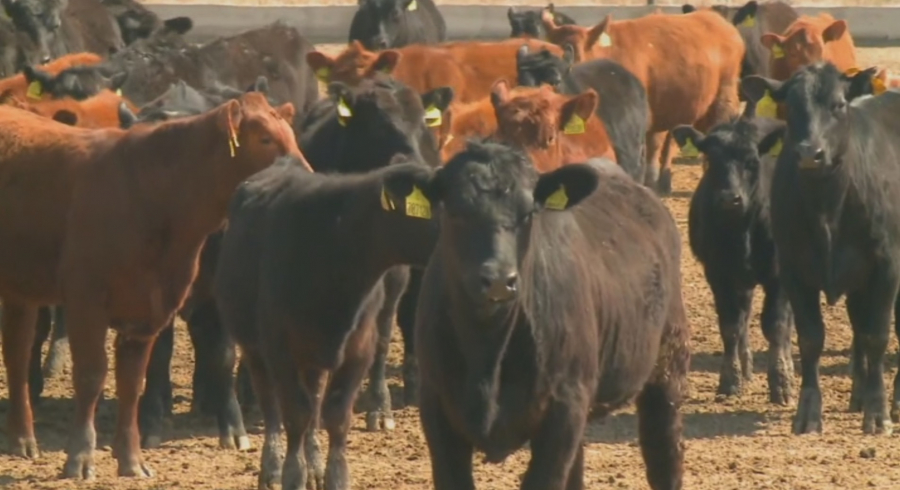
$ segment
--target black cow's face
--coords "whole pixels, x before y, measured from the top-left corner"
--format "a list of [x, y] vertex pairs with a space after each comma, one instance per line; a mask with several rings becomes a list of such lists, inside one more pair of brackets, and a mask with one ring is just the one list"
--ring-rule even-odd
[[598, 175], [592, 167], [580, 164], [567, 165], [551, 172], [539, 174], [525, 153], [502, 144], [470, 142], [466, 148], [435, 173], [431, 181], [418, 184], [432, 205], [441, 202], [440, 227], [440, 242], [445, 271], [456, 276], [462, 292], [481, 307], [502, 304], [517, 298], [519, 291], [519, 276], [534, 233], [542, 231], [533, 221], [541, 212], [562, 212], [574, 206], [594, 191], [597, 185]]
[[402, 31], [407, 28], [407, 12], [415, 11], [418, 7], [416, 0], [360, 0], [359, 8], [352, 21], [350, 41], [358, 40], [369, 50], [387, 49], [395, 46], [396, 41]]
[[[359, 86], [352, 88], [340, 82], [332, 82], [329, 86], [329, 93], [344, 140], [350, 144], [345, 153], [350, 156], [344, 162], [352, 162], [356, 165], [366, 165], [365, 168], [346, 168], [334, 169], [343, 172], [366, 172], [385, 165], [396, 154], [408, 155], [413, 159], [434, 166], [441, 164], [437, 140], [431, 128], [435, 123], [441, 124], [440, 115], [434, 120], [435, 109], [441, 114], [452, 100], [452, 89], [440, 87], [441, 97], [437, 97], [431, 92], [421, 95], [408, 87], [386, 75], [377, 75], [373, 78], [364, 80]], [[422, 99], [429, 101], [429, 105], [441, 105], [426, 111]]]
[[43, 92], [50, 93], [55, 98], [71, 97], [77, 100], [83, 100], [99, 93], [106, 88], [113, 91], [119, 90], [128, 77], [126, 71], [107, 75], [103, 66], [91, 65], [93, 66], [75, 66], [62, 71], [54, 76], [38, 68], [26, 66], [23, 73], [28, 83], [39, 82]]
[[570, 70], [574, 57], [574, 48], [570, 45], [564, 46], [565, 54], [563, 58], [559, 58], [545, 49], [534, 53], [529, 53], [527, 45], [523, 45], [517, 52], [517, 71], [518, 85], [523, 86], [535, 87], [546, 84], [558, 89], [563, 80], [563, 78]]
[[522, 11], [515, 9], [515, 7], [508, 8], [508, 18], [511, 29], [510, 38], [522, 37], [543, 38], [545, 35], [540, 15], [540, 10], [528, 10]]
[[826, 62], [820, 62], [802, 68], [784, 83], [756, 76], [747, 77], [743, 83], [750, 88], [744, 90], [756, 101], [766, 89], [776, 102], [784, 102], [787, 107], [787, 136], [784, 149], [797, 163], [801, 170], [818, 170], [832, 168], [840, 162], [839, 156], [845, 148], [847, 140], [848, 92], [850, 84], [835, 66]]
[[51, 58], [65, 54], [59, 38], [62, 12], [67, 5], [67, 0], [2, 0], [3, 7], [16, 28], [18, 30], [27, 34], [38, 48], [40, 52], [40, 58], [42, 62], [48, 62]]

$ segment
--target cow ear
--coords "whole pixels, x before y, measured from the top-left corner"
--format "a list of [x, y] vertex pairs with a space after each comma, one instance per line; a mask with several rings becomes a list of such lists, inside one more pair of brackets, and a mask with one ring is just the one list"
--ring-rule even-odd
[[755, 103], [764, 97], [767, 91], [775, 101], [783, 101], [782, 89], [785, 82], [780, 81], [755, 75], [750, 75], [741, 80], [740, 88], [747, 98]]
[[425, 122], [428, 127], [438, 127], [443, 125], [443, 116], [452, 101], [455, 93], [451, 87], [440, 87], [425, 93], [421, 96], [423, 108], [425, 109]]
[[169, 31], [182, 35], [191, 30], [193, 26], [193, 20], [189, 17], [182, 16], [168, 19], [163, 22], [164, 28]]
[[533, 191], [533, 198], [537, 209], [542, 210], [563, 211], [576, 205], [595, 191], [599, 183], [599, 175], [596, 169], [587, 164], [568, 164], [560, 167], [553, 171], [541, 174]]
[[507, 16], [510, 21], [514, 20], [517, 17], [518, 13], [515, 8], [515, 7], [512, 6], [508, 8], [507, 12]]
[[551, 31], [557, 28], [557, 27], [553, 13], [550, 9], [545, 7], [541, 12], [540, 19], [546, 30]]
[[123, 129], [128, 129], [132, 126], [137, 122], [137, 117], [128, 107], [124, 101], [119, 104], [118, 109], [119, 126]]
[[837, 20], [823, 30], [822, 36], [825, 43], [835, 41], [842, 37], [847, 30], [848, 26], [847, 22], [844, 20]]
[[400, 60], [402, 55], [397, 50], [387, 50], [380, 52], [369, 71], [376, 72], [383, 72], [389, 74], [391, 74], [396, 67]]
[[128, 77], [128, 71], [123, 71], [112, 75], [109, 79], [109, 86], [110, 90], [115, 91], [120, 90], [126, 81]]
[[785, 38], [778, 34], [769, 32], [764, 34], [760, 38], [760, 42], [766, 49], [771, 50], [775, 49], [776, 47], [780, 49], [783, 48]]
[[312, 69], [318, 79], [324, 83], [328, 83], [333, 65], [334, 65], [335, 61], [332, 57], [318, 51], [311, 51], [307, 53], [306, 58], [307, 63]]
[[385, 173], [379, 198], [381, 210], [392, 213], [399, 213], [414, 218], [422, 218], [429, 219], [434, 216], [434, 209], [440, 201], [441, 197], [436, 171], [431, 168], [418, 162], [402, 162], [392, 159], [392, 164]]
[[504, 79], [500, 79], [495, 82], [491, 90], [491, 102], [495, 109], [500, 105], [508, 100], [510, 96], [510, 89], [508, 81]]
[[599, 96], [592, 88], [567, 100], [560, 108], [560, 129], [567, 134], [582, 134], [585, 130], [586, 123], [590, 117], [596, 111], [599, 101]]
[[685, 147], [702, 151], [702, 149], [705, 138], [704, 134], [699, 131], [690, 125], [679, 125], [671, 130], [672, 136], [684, 153]]
[[696, 7], [692, 6], [694, 5], [688, 4], [687, 3], [682, 5], [681, 9], [683, 14], [687, 14], [696, 11]]
[[275, 107], [275, 111], [286, 121], [290, 124], [292, 124], [296, 113], [295, 107], [293, 103], [288, 102], [279, 106]]
[[52, 119], [63, 124], [71, 126], [76, 126], [78, 119], [76, 114], [68, 110], [62, 109], [53, 114]]
[[521, 64], [525, 57], [527, 57], [529, 53], [529, 48], [527, 44], [527, 43], [520, 46], [516, 53], [517, 64]]
[[585, 41], [584, 48], [587, 49], [596, 44], [601, 37], [608, 29], [608, 27], [612, 19], [611, 14], [607, 14], [606, 17], [593, 27], [587, 31], [587, 37]]
[[240, 102], [234, 99], [231, 99], [220, 106], [219, 110], [218, 121], [219, 128], [229, 136], [229, 137], [236, 136], [241, 123], [243, 114]]
[[269, 85], [267, 77], [260, 75], [257, 79], [253, 86], [253, 91], [258, 92], [265, 94], [269, 93]]
[[[758, 11], [758, 4], [756, 0], [751, 0], [736, 11], [732, 20], [733, 25], [738, 26], [752, 18], [755, 19]], [[748, 21], [748, 26], [752, 26]]]
[[786, 125], [782, 124], [775, 125], [768, 133], [763, 136], [757, 146], [758, 153], [760, 157], [765, 156], [777, 157], [781, 152], [786, 129]]
[[352, 109], [355, 102], [354, 94], [349, 86], [341, 82], [333, 82], [328, 85], [328, 95], [334, 105], [339, 123], [343, 126], [352, 118], [353, 114]]
[[566, 43], [563, 47], [563, 55], [562, 60], [568, 64], [570, 69], [573, 64], [575, 60], [575, 50], [574, 46], [570, 43]]
[[46, 87], [52, 84], [54, 78], [51, 74], [31, 65], [26, 65], [23, 69], [23, 74], [27, 82], [30, 83], [37, 81], [46, 89]]

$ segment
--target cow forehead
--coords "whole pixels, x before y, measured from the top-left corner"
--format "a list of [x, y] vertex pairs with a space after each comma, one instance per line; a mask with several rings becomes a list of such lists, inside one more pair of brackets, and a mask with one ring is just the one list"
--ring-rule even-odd
[[493, 201], [506, 200], [532, 190], [537, 180], [537, 171], [521, 154], [510, 152], [500, 158], [484, 159], [484, 155], [475, 155], [471, 158], [469, 153], [459, 154], [441, 170], [441, 177], [447, 196], [448, 204], [472, 204], [487, 200]]

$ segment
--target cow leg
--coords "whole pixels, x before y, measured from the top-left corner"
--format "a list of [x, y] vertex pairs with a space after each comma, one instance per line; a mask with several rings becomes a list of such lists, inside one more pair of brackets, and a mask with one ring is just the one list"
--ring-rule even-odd
[[[553, 400], [546, 412], [537, 434], [530, 441], [531, 457], [520, 486], [520, 490], [564, 490], [570, 482], [570, 477], [580, 449], [585, 427], [589, 404], [588, 400], [579, 398], [577, 388], [573, 387], [568, 393], [573, 398], [565, 401]], [[589, 395], [585, 391], [584, 398]]]
[[584, 448], [582, 444], [579, 444], [576, 456], [569, 472], [567, 484], [565, 488], [567, 490], [584, 490]]
[[53, 378], [62, 372], [69, 350], [68, 341], [68, 337], [65, 325], [63, 306], [56, 306], [54, 307], [47, 307], [46, 313], [49, 317], [52, 312], [52, 335], [47, 356], [43, 365], [43, 373], [46, 378]]
[[384, 276], [383, 280], [385, 295], [385, 301], [376, 317], [377, 335], [374, 358], [369, 374], [369, 382], [368, 387], [363, 397], [369, 407], [366, 417], [367, 431], [377, 431], [382, 428], [387, 431], [395, 429], [395, 423], [392, 415], [391, 398], [386, 379], [386, 371], [387, 357], [393, 326], [399, 303], [407, 286], [409, 275], [409, 267], [403, 266], [391, 268]]
[[283, 448], [281, 440], [281, 419], [278, 405], [278, 401], [263, 358], [256, 349], [241, 349], [253, 384], [253, 388], [258, 398], [263, 416], [264, 426], [264, 437], [258, 481], [258, 490], [272, 490], [281, 476], [281, 467], [283, 459]]
[[851, 388], [851, 394], [849, 406], [849, 411], [855, 413], [863, 411], [863, 403], [865, 392], [865, 384], [867, 376], [866, 356], [861, 344], [856, 335], [852, 336], [849, 363], [852, 383]]
[[648, 481], [652, 490], [675, 490], [682, 489], [683, 465], [682, 422], [680, 411], [682, 395], [679, 383], [671, 382], [666, 376], [660, 376], [646, 385], [637, 399], [637, 407], [639, 426], [639, 440], [646, 469]]
[[118, 460], [118, 476], [129, 476], [148, 477], [154, 474], [142, 459], [137, 419], [140, 394], [144, 385], [147, 368], [155, 338], [126, 337], [122, 334], [117, 334], [115, 346], [116, 364], [115, 376], [118, 407], [116, 430], [113, 445], [113, 456]]
[[7, 415], [7, 437], [10, 445], [9, 450], [13, 455], [29, 458], [37, 458], [39, 453], [33, 426], [33, 417], [29, 389], [29, 375], [32, 351], [35, 335], [38, 307], [4, 300], [2, 326], [2, 345], [3, 359], [6, 370], [9, 395], [9, 411]]
[[234, 343], [223, 333], [219, 341], [222, 345], [214, 346], [215, 354], [214, 365], [211, 373], [210, 395], [217, 407], [217, 421], [219, 433], [219, 446], [224, 449], [235, 449], [243, 451], [250, 449], [250, 441], [246, 432], [240, 407], [235, 390], [234, 375], [234, 368], [236, 361], [236, 353]]
[[791, 428], [795, 434], [822, 432], [822, 397], [819, 381], [819, 363], [824, 346], [825, 332], [819, 301], [819, 290], [801, 284], [789, 274], [782, 273], [782, 286], [786, 288], [795, 320], [801, 361], [801, 387], [796, 414]]
[[472, 459], [473, 447], [465, 438], [455, 431], [444, 411], [438, 394], [425, 382], [420, 387], [420, 418], [429, 453], [435, 490], [475, 490]]
[[[749, 353], [739, 352], [749, 349], [747, 338], [748, 334], [748, 321], [751, 309], [753, 289], [747, 289], [736, 286], [731, 279], [708, 270], [707, 274], [714, 299], [715, 306], [718, 317], [720, 334], [722, 338], [724, 350], [717, 393], [721, 395], [731, 396], [740, 394], [742, 389], [742, 379], [752, 375], [752, 366], [742, 366], [741, 359], [750, 357]], [[743, 370], [748, 368], [749, 372]]]
[[667, 196], [671, 194], [672, 190], [672, 170], [671, 168], [675, 153], [672, 148], [677, 149], [677, 145], [671, 132], [666, 132], [664, 141], [660, 151], [660, 169], [656, 189], [659, 196]]
[[660, 169], [660, 161], [663, 148], [668, 132], [647, 132], [646, 141], [647, 150], [646, 154], [647, 162], [644, 185], [653, 190], [659, 192], [659, 183], [661, 179]]
[[96, 446], [96, 433], [94, 423], [94, 414], [103, 389], [108, 367], [105, 342], [109, 320], [101, 308], [102, 300], [78, 297], [82, 292], [82, 288], [73, 288], [74, 295], [69, 295], [65, 311], [72, 360], [73, 380], [75, 395], [75, 417], [66, 450], [67, 457], [62, 474], [62, 478], [91, 478], [94, 474], [93, 452]]
[[[214, 415], [216, 411], [214, 401], [210, 399], [208, 387], [211, 382], [208, 368], [211, 354], [210, 347], [214, 343], [210, 341], [211, 335], [207, 330], [208, 324], [202, 320], [206, 317], [201, 311], [210, 306], [206, 302], [194, 308], [186, 320], [188, 331], [195, 354], [195, 360], [192, 378], [192, 394], [190, 412], [196, 414], [203, 414]], [[213, 302], [212, 307], [216, 307]]]
[[404, 347], [403, 373], [404, 387], [404, 402], [406, 406], [417, 406], [419, 386], [418, 367], [414, 350], [415, 344], [414, 337], [416, 308], [421, 286], [423, 270], [411, 267], [409, 279], [405, 294], [401, 298], [397, 313], [397, 322], [402, 335]]
[[877, 277], [861, 290], [848, 294], [846, 302], [848, 315], [860, 348], [865, 354], [867, 368], [863, 400], [863, 432], [869, 434], [878, 433], [888, 435], [892, 434], [892, 424], [886, 404], [886, 392], [884, 382], [884, 360], [890, 336], [890, 324], [894, 310], [894, 305], [900, 285], [900, 277], [895, 278], [889, 267], [883, 267], [875, 273]]
[[788, 299], [785, 292], [778, 282], [775, 281], [771, 284], [764, 285], [765, 295], [761, 316], [762, 331], [769, 345], [768, 358], [768, 381], [771, 403], [786, 405], [790, 403], [792, 392], [793, 362], [791, 354], [792, 316]]
[[156, 448], [161, 444], [164, 418], [171, 415], [171, 404], [167, 404], [167, 399], [171, 399], [171, 387], [170, 370], [174, 339], [174, 321], [163, 329], [158, 336], [153, 346], [146, 372], [146, 383], [143, 393], [140, 397], [138, 418], [140, 431], [142, 448]]
[[[900, 423], [900, 365], [894, 378], [893, 391], [893, 397], [891, 407], [891, 419], [893, 423]], [[900, 339], [900, 297], [899, 295], [895, 303], [895, 333], [899, 341]], [[900, 364], [900, 358], [898, 358], [898, 364]]]
[[243, 413], [248, 413], [258, 404], [254, 394], [252, 387], [251, 377], [248, 369], [243, 360], [239, 360], [238, 365], [235, 388], [239, 404], [242, 409]]
[[50, 336], [52, 325], [51, 310], [47, 307], [39, 307], [37, 315], [36, 333], [32, 345], [31, 356], [29, 362], [29, 373], [28, 377], [30, 401], [32, 407], [36, 407], [40, 401], [40, 397], [44, 388], [44, 374], [41, 368], [41, 357], [43, 344]]

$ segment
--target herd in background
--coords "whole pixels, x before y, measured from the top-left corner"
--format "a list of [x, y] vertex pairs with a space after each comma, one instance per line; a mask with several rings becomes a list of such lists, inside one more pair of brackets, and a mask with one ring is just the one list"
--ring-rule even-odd
[[[533, 453], [521, 489], [583, 489], [583, 431], [588, 420], [636, 401], [648, 482], [654, 490], [682, 488], [681, 412], [690, 357], [690, 330], [682, 302], [679, 232], [658, 194], [670, 193], [673, 153], [703, 155], [704, 172], [690, 203], [689, 240], [713, 293], [725, 350], [718, 392], [736, 396], [752, 370], [747, 329], [753, 288], [765, 289], [761, 326], [769, 344], [768, 375], [772, 403], [793, 401], [791, 339], [796, 324], [802, 380], [794, 433], [822, 431], [822, 406], [817, 369], [825, 337], [818, 293], [832, 305], [844, 294], [853, 330], [851, 409], [864, 412], [864, 431], [889, 433], [900, 415], [899, 376], [891, 404], [886, 404], [883, 362], [900, 284], [900, 142], [899, 99], [887, 70], [858, 66], [848, 24], [825, 14], [808, 18], [779, 1], [694, 9], [616, 21], [609, 16], [589, 28], [553, 8], [508, 11], [512, 38], [496, 42], [446, 42], [446, 23], [431, 0], [362, 0], [345, 50], [334, 57], [318, 51], [295, 29], [280, 22], [197, 46], [185, 40], [191, 18], [160, 19], [134, 0], [3, 0], [0, 117], [0, 295], [3, 301], [2, 343], [10, 400], [5, 438], [16, 456], [39, 457], [31, 413], [42, 391], [41, 346], [51, 337], [46, 374], [58, 373], [67, 342], [72, 356], [76, 412], [62, 476], [88, 478], [94, 474], [94, 414], [107, 371], [105, 331], [116, 329], [117, 426], [112, 446], [120, 476], [151, 476], [140, 449], [159, 446], [173, 401], [169, 375], [176, 313], [186, 321], [195, 351], [192, 409], [216, 416], [222, 448], [250, 448], [241, 408], [258, 403], [266, 425], [258, 487], [349, 489], [346, 447], [354, 401], [366, 375], [367, 429], [394, 428], [384, 366], [395, 316], [404, 338], [404, 404], [418, 405], [437, 489], [473, 489], [472, 452], [498, 463], [528, 442]], [[312, 431], [321, 424], [330, 436], [326, 460]], [[242, 355], [236, 383], [236, 343]]]

